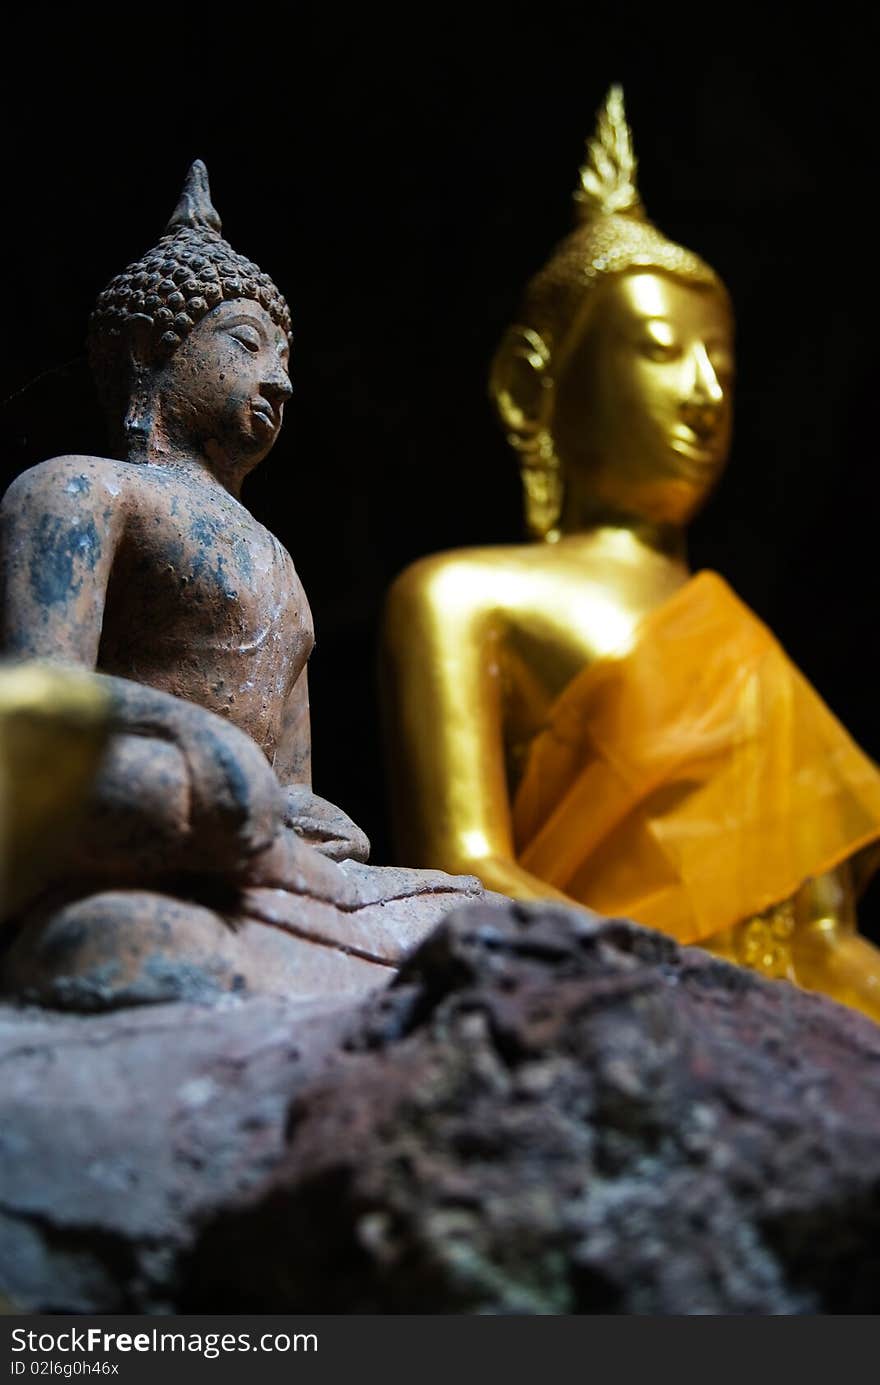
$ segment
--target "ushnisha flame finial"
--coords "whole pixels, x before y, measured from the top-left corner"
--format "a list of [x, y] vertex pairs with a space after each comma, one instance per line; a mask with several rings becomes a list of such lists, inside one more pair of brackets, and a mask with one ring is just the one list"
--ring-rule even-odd
[[166, 227], [165, 235], [173, 234], [177, 230], [184, 227], [206, 229], [220, 234], [222, 229], [220, 217], [212, 204], [207, 170], [203, 160], [197, 159], [192, 163], [186, 176], [179, 201]]
[[626, 119], [622, 86], [615, 84], [610, 87], [603, 105], [598, 112], [595, 134], [587, 140], [585, 161], [579, 171], [579, 184], [574, 194], [579, 221], [586, 221], [598, 215], [623, 214], [642, 220], [645, 214], [636, 183], [637, 162], [634, 153], [631, 130]]

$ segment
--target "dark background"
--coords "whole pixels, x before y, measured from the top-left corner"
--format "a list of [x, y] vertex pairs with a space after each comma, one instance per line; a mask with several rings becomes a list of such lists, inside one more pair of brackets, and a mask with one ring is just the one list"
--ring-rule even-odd
[[719, 569], [772, 628], [865, 750], [880, 759], [880, 715], [873, 687], [875, 615], [880, 589], [875, 442], [876, 365], [873, 34], [840, 7], [735, 16], [727, 9], [561, 6], [386, 12], [291, 4], [282, 9], [112, 10], [101, 21], [71, 10], [20, 16], [7, 34], [3, 104], [3, 362], [0, 377], [3, 482], [53, 452], [102, 451], [104, 439], [81, 352], [87, 314], [105, 281], [159, 238], [191, 158], [205, 158], [227, 238], [274, 276], [294, 311], [294, 397], [281, 440], [244, 497], [290, 549], [312, 600], [318, 637], [312, 668], [315, 787], [364, 824], [380, 861], [390, 859], [374, 671], [377, 624], [387, 584], [414, 557], [446, 547], [517, 539], [521, 532], [518, 474], [486, 400], [487, 363], [527, 281], [571, 223], [571, 192], [594, 114], [611, 80], [624, 82], [648, 213], [663, 230], [706, 258], [726, 280], [737, 308], [739, 377], [734, 453], [725, 481], [692, 530], [692, 563]]

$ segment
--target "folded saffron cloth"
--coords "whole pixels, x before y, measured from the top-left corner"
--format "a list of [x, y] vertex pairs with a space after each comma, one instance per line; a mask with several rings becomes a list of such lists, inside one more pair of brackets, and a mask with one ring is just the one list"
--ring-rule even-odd
[[625, 654], [602, 658], [573, 679], [554, 704], [546, 726], [533, 741], [514, 803], [514, 828], [518, 860], [532, 873], [601, 913], [627, 916], [687, 943], [703, 940], [792, 896], [806, 879], [828, 871], [880, 837], [880, 771], [857, 746], [767, 629], [717, 574], [703, 570], [639, 625], [635, 646]]

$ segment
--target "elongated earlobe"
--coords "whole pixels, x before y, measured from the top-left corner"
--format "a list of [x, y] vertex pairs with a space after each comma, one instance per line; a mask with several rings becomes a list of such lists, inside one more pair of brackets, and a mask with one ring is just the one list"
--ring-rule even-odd
[[553, 446], [551, 426], [554, 402], [554, 383], [550, 368], [551, 356], [550, 347], [541, 335], [532, 329], [517, 325], [508, 330], [495, 356], [490, 375], [490, 394], [511, 444], [518, 454], [523, 487], [526, 524], [531, 537], [554, 543], [559, 537], [558, 523], [562, 507], [563, 492], [561, 467]]
[[506, 333], [495, 355], [490, 372], [489, 391], [505, 429], [517, 437], [510, 440], [517, 447], [519, 438], [533, 433], [543, 425], [552, 407], [552, 378], [549, 371], [550, 351], [543, 338], [531, 328], [514, 325]]

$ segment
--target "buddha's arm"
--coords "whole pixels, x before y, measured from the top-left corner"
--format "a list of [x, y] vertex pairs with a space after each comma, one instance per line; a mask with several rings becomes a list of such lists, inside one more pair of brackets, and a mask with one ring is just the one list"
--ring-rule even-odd
[[[113, 735], [96, 778], [90, 803], [83, 811], [75, 861], [80, 869], [124, 878], [125, 870], [141, 878], [166, 871], [203, 870], [232, 873], [270, 841], [282, 813], [277, 783], [257, 745], [234, 727], [191, 703], [123, 678], [103, 677]], [[108, 582], [126, 517], [117, 471], [106, 471], [99, 459], [58, 458], [18, 477], [0, 507], [0, 649], [14, 659], [46, 659], [96, 669]]]
[[96, 475], [73, 458], [62, 458], [27, 471], [12, 484], [0, 507], [0, 640], [5, 655], [20, 658], [45, 658], [77, 664], [93, 670], [97, 659], [107, 586], [121, 527], [120, 505], [115, 505]]
[[286, 825], [308, 844], [335, 860], [352, 859], [366, 861], [369, 856], [370, 845], [366, 836], [342, 810], [315, 794], [311, 787], [311, 737], [307, 669], [303, 669], [287, 701], [281, 737], [274, 758], [274, 767], [279, 780], [286, 792]]
[[404, 573], [389, 593], [383, 640], [383, 676], [387, 742], [390, 754], [397, 856], [407, 864], [478, 875], [487, 887], [520, 899], [569, 899], [521, 867], [515, 859], [503, 750], [502, 693], [498, 653], [500, 630], [490, 614], [475, 603], [480, 577], [430, 560]]
[[273, 766], [280, 783], [285, 786], [311, 787], [311, 747], [310, 714], [307, 671], [304, 667], [285, 703], [281, 732], [273, 761]]

